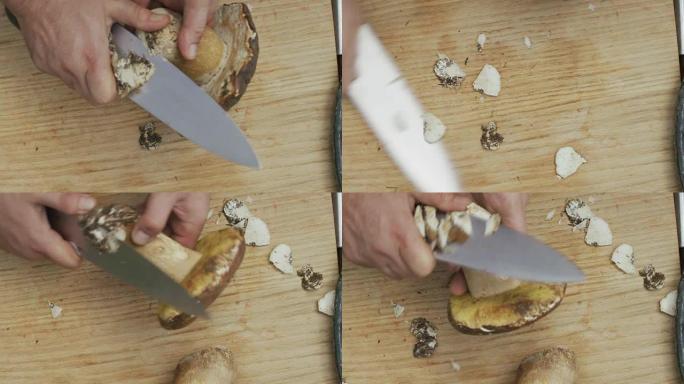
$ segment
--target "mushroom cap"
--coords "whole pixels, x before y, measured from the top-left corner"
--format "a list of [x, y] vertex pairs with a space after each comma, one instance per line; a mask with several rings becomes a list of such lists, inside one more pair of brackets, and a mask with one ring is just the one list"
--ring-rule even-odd
[[530, 283], [523, 283], [515, 289], [492, 296], [477, 299], [468, 293], [458, 296], [452, 296], [449, 303], [449, 319], [452, 325], [462, 333], [480, 335], [506, 332], [514, 330], [536, 321], [549, 313], [559, 305], [565, 294], [565, 285], [554, 285]]

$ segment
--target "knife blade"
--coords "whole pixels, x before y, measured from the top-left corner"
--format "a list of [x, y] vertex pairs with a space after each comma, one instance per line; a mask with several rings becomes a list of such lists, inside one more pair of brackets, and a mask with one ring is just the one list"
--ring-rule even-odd
[[91, 242], [83, 234], [77, 218], [73, 216], [65, 214], [49, 209], [48, 216], [51, 226], [67, 240], [75, 244], [81, 256], [122, 281], [136, 287], [148, 295], [187, 313], [203, 317], [208, 317], [204, 307], [198, 300], [194, 298], [178, 283], [162, 271], [154, 264], [141, 255], [131, 246], [125, 242], [121, 242], [118, 250], [112, 253], [103, 253], [97, 250]]
[[120, 25], [114, 24], [112, 31], [112, 39], [119, 53], [123, 55], [133, 52], [148, 59], [155, 66], [155, 72], [149, 81], [139, 89], [129, 95], [130, 99], [164, 123], [195, 143], [227, 160], [256, 169], [260, 169], [260, 162], [249, 142], [240, 129], [224, 110], [203, 90], [177, 68], [161, 56], [151, 55], [137, 36], [130, 32]]
[[356, 59], [354, 65], [356, 78], [351, 81], [348, 88], [348, 96], [380, 141], [387, 152], [402, 172], [417, 189], [424, 192], [458, 192], [462, 190], [457, 173], [441, 143], [428, 144], [423, 137], [423, 108], [403, 77], [394, 61], [372, 29], [367, 23], [358, 28], [356, 43]]
[[448, 263], [490, 273], [495, 275], [508, 277], [526, 281], [550, 283], [580, 282], [584, 280], [584, 274], [574, 263], [552, 248], [538, 241], [532, 237], [513, 230], [503, 225], [494, 233], [488, 236], [484, 235], [486, 222], [472, 216], [472, 234], [464, 244], [452, 244], [436, 255], [437, 259]]

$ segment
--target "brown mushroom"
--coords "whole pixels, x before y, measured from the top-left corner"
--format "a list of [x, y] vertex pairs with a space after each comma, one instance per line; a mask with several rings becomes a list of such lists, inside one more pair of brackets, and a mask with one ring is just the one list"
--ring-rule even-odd
[[558, 346], [541, 351], [525, 357], [519, 365], [516, 383], [519, 384], [574, 384], [577, 379], [577, 373], [576, 358], [574, 352], [565, 347]]
[[242, 3], [233, 3], [220, 6], [214, 15], [212, 28], [206, 28], [198, 44], [197, 55], [194, 60], [185, 60], [177, 48], [177, 40], [183, 16], [163, 8], [156, 8], [154, 12], [170, 14], [173, 20], [167, 26], [158, 31], [152, 32], [137, 31], [137, 34], [152, 54], [163, 56], [199, 85], [223, 107], [226, 111], [236, 104], [244, 93], [255, 71], [259, 51], [257, 34], [249, 7]]
[[221, 347], [210, 347], [190, 354], [182, 358], [177, 365], [173, 382], [175, 384], [231, 384], [235, 382], [235, 370], [233, 364], [233, 354], [225, 348]]
[[[527, 283], [502, 276], [497, 276], [484, 272], [463, 267], [468, 292], [460, 296], [454, 296], [450, 299], [448, 311], [451, 323], [459, 331], [469, 334], [488, 334], [510, 331], [534, 322], [547, 314], [557, 307], [564, 296], [565, 286]], [[451, 245], [465, 242], [472, 233], [471, 216], [488, 222], [485, 236], [496, 231], [500, 223], [500, 217], [489, 213], [483, 208], [472, 203], [465, 212], [451, 212], [445, 216], [451, 219], [448, 227], [441, 228], [444, 232], [448, 231], [449, 235], [446, 242]], [[434, 208], [424, 206], [426, 214], [425, 222], [428, 222], [427, 212], [432, 212]], [[443, 249], [445, 245], [443, 241], [438, 243], [438, 248]], [[438, 216], [437, 212], [430, 216]]]
[[[220, 294], [227, 285], [242, 261], [245, 249], [245, 243], [240, 231], [230, 228], [205, 234], [198, 242], [195, 250], [188, 249], [164, 234], [160, 234], [144, 246], [133, 246], [138, 252], [186, 288], [191, 295], [199, 300], [205, 307], [210, 305]], [[92, 240], [101, 252], [115, 252], [120, 240], [130, 243], [130, 233], [139, 216], [134, 208], [123, 205], [112, 205], [105, 207], [97, 208], [82, 218], [81, 223], [85, 235]], [[191, 323], [195, 317], [165, 304], [160, 304], [158, 315], [160, 323], [165, 329], [179, 329]]]

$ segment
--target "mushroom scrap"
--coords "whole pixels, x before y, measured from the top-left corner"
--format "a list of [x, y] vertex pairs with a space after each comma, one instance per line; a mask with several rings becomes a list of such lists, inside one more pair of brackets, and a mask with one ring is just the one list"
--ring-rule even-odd
[[[469, 293], [459, 296], [452, 296], [449, 303], [449, 318], [452, 325], [458, 330], [467, 334], [489, 334], [510, 331], [534, 322], [554, 310], [561, 302], [565, 293], [565, 285], [555, 285], [530, 283], [466, 268], [463, 269]], [[485, 236], [493, 233], [499, 228], [501, 217], [472, 202], [465, 212], [439, 212], [432, 206], [416, 206], [414, 218], [420, 232], [424, 225], [426, 241], [437, 250], [456, 244], [465, 242], [472, 233], [471, 216], [487, 221]]]
[[517, 375], [516, 384], [574, 384], [577, 380], [577, 366], [575, 354], [572, 350], [562, 346], [557, 346], [530, 355], [524, 358], [519, 366]]

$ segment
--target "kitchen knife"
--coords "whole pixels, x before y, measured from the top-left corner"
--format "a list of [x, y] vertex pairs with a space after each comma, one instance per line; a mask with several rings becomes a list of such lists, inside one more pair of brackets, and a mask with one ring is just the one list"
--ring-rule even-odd
[[133, 52], [148, 59], [155, 66], [155, 72], [149, 81], [139, 89], [129, 95], [130, 99], [164, 123], [195, 143], [227, 160], [258, 169], [261, 164], [248, 141], [239, 128], [219, 105], [203, 90], [177, 68], [161, 56], [151, 55], [140, 40], [133, 34], [120, 25], [114, 24], [112, 31], [112, 38], [118, 52], [123, 55]]
[[141, 255], [127, 243], [121, 241], [117, 251], [105, 254], [97, 250], [91, 242], [84, 235], [76, 217], [48, 209], [48, 218], [52, 228], [63, 236], [65, 240], [72, 242], [77, 248], [81, 256], [126, 283], [135, 286], [146, 294], [184, 312], [207, 318], [206, 311], [201, 303], [190, 295], [182, 286], [167, 275], [151, 262]]
[[338, 192], [332, 192], [333, 212], [338, 264], [338, 278], [335, 291], [334, 313], [333, 320], [333, 344], [335, 356], [335, 364], [339, 383], [343, 383], [342, 368], [342, 345], [343, 341], [342, 326], [342, 288], [343, 284], [342, 269], [343, 245], [342, 230], [342, 193]]
[[422, 116], [424, 112], [419, 100], [415, 97], [391, 56], [368, 24], [364, 24], [358, 28], [355, 45], [354, 79], [349, 83], [347, 93], [351, 101], [359, 111], [382, 144], [386, 151], [406, 177], [410, 180], [417, 190], [425, 192], [458, 192], [462, 190], [457, 173], [441, 143], [428, 144], [423, 137], [424, 122]]
[[675, 321], [675, 336], [677, 356], [678, 368], [681, 379], [684, 380], [684, 232], [682, 226], [684, 223], [684, 193], [679, 192], [674, 194], [679, 251], [680, 271], [681, 275], [677, 290], [677, 295]]
[[495, 275], [508, 277], [526, 281], [550, 283], [580, 282], [584, 280], [584, 275], [576, 265], [558, 252], [533, 238], [502, 225], [496, 232], [488, 236], [484, 235], [486, 222], [472, 216], [472, 234], [467, 241], [462, 244], [452, 244], [436, 255], [437, 259], [451, 264], [487, 272]]

